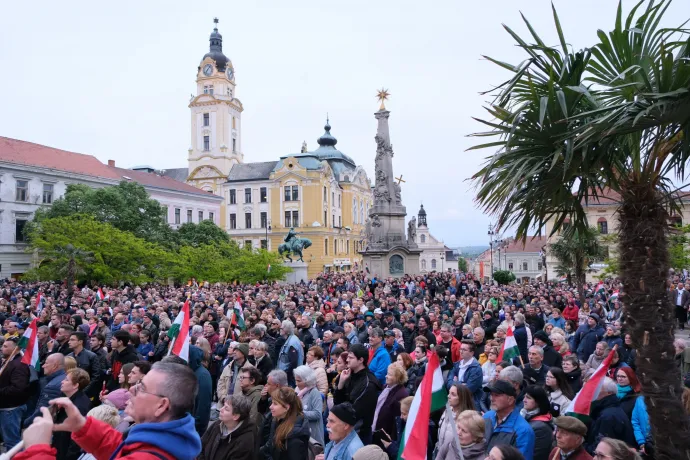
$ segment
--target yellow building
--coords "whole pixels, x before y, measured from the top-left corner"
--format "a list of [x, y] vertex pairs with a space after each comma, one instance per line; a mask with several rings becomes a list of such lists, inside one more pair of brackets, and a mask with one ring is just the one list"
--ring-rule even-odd
[[191, 120], [191, 142], [188, 151], [188, 167], [163, 170], [162, 174], [223, 197], [219, 223], [239, 244], [276, 250], [291, 227], [313, 242], [304, 252], [304, 260], [308, 265], [308, 276], [312, 277], [321, 271], [340, 270], [361, 265], [361, 258], [357, 251], [363, 248], [364, 223], [373, 200], [370, 182], [363, 168], [334, 147], [338, 141], [330, 133], [331, 128], [327, 121], [324, 135], [318, 139], [319, 148], [309, 153], [304, 144], [301, 153], [284, 155], [278, 161], [245, 163], [242, 147], [241, 118], [244, 107], [236, 95], [235, 69], [231, 61], [222, 51], [222, 36], [215, 25], [209, 39], [209, 52], [202, 57], [196, 73], [196, 94], [191, 96], [189, 105]]

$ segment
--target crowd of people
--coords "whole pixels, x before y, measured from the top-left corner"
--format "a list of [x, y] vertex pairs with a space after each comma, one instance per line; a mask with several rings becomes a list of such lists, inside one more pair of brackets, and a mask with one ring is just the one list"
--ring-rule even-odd
[[[71, 292], [61, 283], [25, 283], [7, 280], [0, 283], [0, 314], [2, 353], [0, 368], [0, 436], [7, 451], [23, 440], [23, 451], [14, 458], [77, 460], [94, 458], [280, 460], [392, 460], [400, 458], [408, 415], [433, 353], [438, 357], [447, 392], [447, 407], [430, 415], [426, 458], [433, 460], [555, 460], [655, 458], [650, 425], [635, 368], [636, 353], [627, 334], [615, 281], [578, 287], [586, 291], [583, 305], [576, 288], [563, 284], [540, 283], [506, 285], [482, 284], [468, 274], [456, 271], [384, 280], [363, 272], [325, 273], [305, 284], [191, 284], [184, 286], [151, 285], [110, 287], [80, 286]], [[612, 360], [587, 424], [568, 414], [572, 398], [611, 352]], [[186, 301], [190, 307], [189, 355], [185, 360], [171, 353], [171, 330]], [[33, 368], [22, 359], [22, 336], [36, 319], [39, 365]], [[690, 296], [680, 282], [669, 290], [669, 299], [686, 310], [690, 305]], [[500, 359], [506, 336], [513, 336], [520, 354], [512, 359]], [[679, 364], [686, 373], [685, 344], [681, 339], [675, 344]], [[690, 388], [682, 394], [685, 410], [690, 411]]]

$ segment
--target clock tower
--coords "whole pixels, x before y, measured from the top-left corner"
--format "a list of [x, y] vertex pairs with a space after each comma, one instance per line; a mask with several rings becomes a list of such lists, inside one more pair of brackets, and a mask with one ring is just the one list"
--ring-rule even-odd
[[244, 161], [241, 146], [241, 114], [243, 110], [242, 103], [235, 96], [235, 75], [232, 63], [222, 52], [222, 36], [217, 29], [218, 19], [214, 18], [215, 26], [210, 36], [210, 50], [203, 57], [198, 67], [196, 76], [197, 90], [196, 95], [192, 95], [189, 105], [191, 116], [191, 145], [188, 151], [188, 174], [187, 182], [201, 189], [221, 195], [221, 184], [225, 182], [233, 165]]

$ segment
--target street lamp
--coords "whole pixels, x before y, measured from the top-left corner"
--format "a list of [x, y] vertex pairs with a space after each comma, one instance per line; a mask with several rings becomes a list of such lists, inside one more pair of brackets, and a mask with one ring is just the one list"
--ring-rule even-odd
[[493, 261], [493, 245], [494, 243], [493, 238], [495, 234], [496, 234], [494, 225], [490, 223], [488, 227], [488, 231], [487, 233], [490, 237], [490, 254], [491, 276], [491, 280], [493, 280], [493, 274], [494, 270]]
[[266, 236], [265, 240], [266, 242], [266, 246], [265, 248], [268, 252], [269, 248], [268, 235], [269, 231], [271, 231], [271, 223], [270, 219], [269, 219], [266, 224], [265, 231], [266, 229]]
[[441, 272], [443, 272], [445, 271], [444, 262], [445, 257], [443, 252], [442, 251], [440, 255], [441, 265]]
[[504, 240], [502, 239], [495, 241], [498, 250], [498, 254], [499, 270], [502, 270], [501, 263], [501, 250], [503, 246], [504, 242]]

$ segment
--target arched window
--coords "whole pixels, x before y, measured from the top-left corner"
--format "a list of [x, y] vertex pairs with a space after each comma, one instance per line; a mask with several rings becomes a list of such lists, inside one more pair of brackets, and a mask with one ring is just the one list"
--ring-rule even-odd
[[425, 270], [426, 270], [427, 266], [427, 263], [425, 259], [422, 259], [421, 264], [422, 269]]
[[528, 271], [528, 263], [527, 261], [523, 261], [522, 266], [523, 271]]
[[432, 259], [431, 262], [431, 266], [432, 270], [435, 269], [436, 269], [437, 263], [436, 259]]
[[421, 243], [425, 243], [426, 241], [426, 237], [423, 233], [420, 237], [420, 241]]
[[608, 234], [608, 226], [607, 221], [604, 217], [600, 217], [597, 222], [597, 226], [599, 233], [604, 234]]

